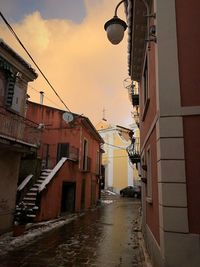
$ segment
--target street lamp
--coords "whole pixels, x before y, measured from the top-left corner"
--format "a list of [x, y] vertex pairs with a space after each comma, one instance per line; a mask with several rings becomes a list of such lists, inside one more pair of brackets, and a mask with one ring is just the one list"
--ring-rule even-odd
[[122, 40], [124, 35], [124, 31], [126, 30], [127, 26], [127, 24], [117, 16], [117, 11], [118, 7], [126, 0], [123, 0], [119, 2], [115, 9], [114, 17], [105, 23], [104, 28], [107, 33], [107, 36], [110, 42], [115, 45], [119, 44]]
[[[122, 3], [126, 1], [127, 0], [123, 0], [119, 2], [115, 9], [115, 12], [114, 17], [105, 23], [104, 28], [106, 30], [107, 34], [107, 36], [110, 42], [115, 45], [119, 44], [122, 40], [124, 35], [124, 31], [126, 30], [127, 26], [127, 24], [117, 16], [117, 11], [119, 7]], [[150, 14], [150, 10], [149, 5], [147, 2], [147, 0], [139, 0], [142, 1], [146, 8], [148, 14], [144, 15], [147, 19], [147, 26], [146, 41], [149, 42], [155, 42], [157, 41], [156, 34], [156, 29], [155, 25], [151, 25], [150, 27], [150, 20], [151, 18], [155, 19], [156, 15], [154, 14], [156, 13]]]

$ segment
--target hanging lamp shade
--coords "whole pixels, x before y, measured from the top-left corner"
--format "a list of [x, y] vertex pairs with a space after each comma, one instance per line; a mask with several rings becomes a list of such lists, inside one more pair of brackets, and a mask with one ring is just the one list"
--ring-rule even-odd
[[125, 22], [117, 17], [118, 16], [114, 16], [113, 18], [105, 23], [104, 28], [107, 33], [108, 40], [113, 44], [115, 45], [119, 44], [122, 40], [124, 36], [124, 31], [126, 30], [127, 26]]

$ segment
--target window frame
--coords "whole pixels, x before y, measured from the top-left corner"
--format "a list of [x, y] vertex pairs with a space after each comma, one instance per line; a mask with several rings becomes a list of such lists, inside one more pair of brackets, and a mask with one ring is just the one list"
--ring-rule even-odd
[[146, 116], [149, 105], [150, 100], [149, 93], [149, 59], [147, 51], [145, 57], [144, 62], [142, 78], [142, 83], [143, 97], [142, 101], [143, 105], [142, 120], [143, 121], [144, 121]]
[[82, 169], [85, 171], [87, 171], [88, 161], [88, 141], [85, 137], [83, 140], [83, 152], [82, 156], [83, 154]]
[[147, 181], [147, 188], [146, 193], [147, 197], [146, 198], [147, 202], [152, 203], [152, 198], [153, 194], [152, 189], [152, 176], [151, 157], [152, 159], [151, 154], [151, 150], [150, 146], [148, 146], [146, 152], [146, 161], [147, 169], [146, 173]]

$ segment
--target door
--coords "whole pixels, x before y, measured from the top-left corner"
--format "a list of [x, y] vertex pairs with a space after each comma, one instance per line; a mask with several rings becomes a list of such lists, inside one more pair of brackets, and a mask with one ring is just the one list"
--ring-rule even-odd
[[63, 182], [62, 189], [61, 207], [61, 213], [73, 213], [75, 210], [75, 199], [76, 187], [76, 183], [70, 182]]

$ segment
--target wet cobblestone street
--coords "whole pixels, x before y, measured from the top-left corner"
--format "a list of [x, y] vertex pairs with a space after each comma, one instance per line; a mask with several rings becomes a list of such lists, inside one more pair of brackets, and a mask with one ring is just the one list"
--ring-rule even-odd
[[87, 266], [110, 267], [143, 267], [143, 256], [142, 251], [138, 243], [137, 231], [135, 231], [135, 224], [138, 214], [138, 210], [140, 206], [140, 202], [133, 199], [119, 199], [113, 203], [89, 212], [73, 221], [61, 227], [43, 235], [30, 244], [11, 251], [5, 256], [0, 258], [0, 267], [42, 267]]

